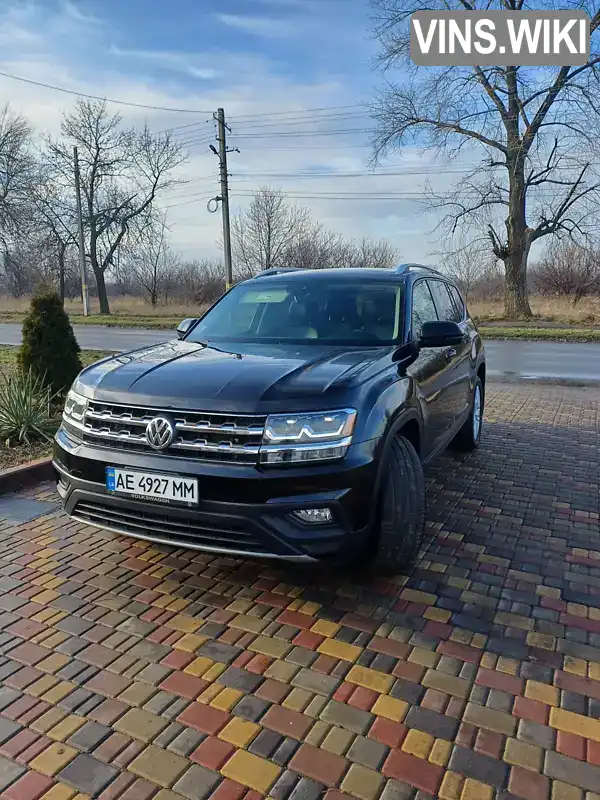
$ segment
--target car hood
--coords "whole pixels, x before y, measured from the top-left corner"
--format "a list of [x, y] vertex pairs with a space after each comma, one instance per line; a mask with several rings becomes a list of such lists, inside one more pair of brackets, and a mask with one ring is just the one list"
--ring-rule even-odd
[[175, 340], [109, 358], [89, 367], [80, 374], [74, 389], [92, 399], [136, 405], [251, 413], [269, 412], [278, 408], [299, 410], [323, 407], [324, 399], [328, 403], [341, 401], [346, 392], [383, 368], [386, 354], [391, 352], [391, 348], [354, 348], [312, 345], [237, 345], [211, 346]]

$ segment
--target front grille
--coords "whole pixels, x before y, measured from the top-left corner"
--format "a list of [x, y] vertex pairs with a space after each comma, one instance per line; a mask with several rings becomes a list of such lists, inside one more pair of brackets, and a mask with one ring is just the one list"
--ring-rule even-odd
[[163, 411], [156, 409], [90, 401], [80, 431], [85, 443], [108, 446], [112, 449], [140, 452], [151, 452], [156, 455], [175, 455], [197, 459], [256, 464], [266, 421], [266, 415], [233, 415], [196, 411], [180, 411], [168, 412], [175, 425], [176, 433], [172, 444], [164, 451], [153, 450], [147, 443], [145, 429], [148, 422]]
[[217, 550], [223, 549], [255, 554], [265, 555], [271, 552], [247, 526], [244, 521], [234, 518], [211, 517], [207, 515], [205, 522], [186, 516], [167, 515], [159, 510], [123, 508], [100, 501], [91, 502], [86, 500], [77, 503], [72, 513], [73, 517], [81, 521], [126, 534], [157, 540], [174, 546], [188, 548], [205, 548]]

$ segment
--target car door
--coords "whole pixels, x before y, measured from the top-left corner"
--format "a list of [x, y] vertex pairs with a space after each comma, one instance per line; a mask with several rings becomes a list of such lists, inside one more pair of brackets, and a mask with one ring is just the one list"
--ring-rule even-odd
[[[468, 412], [471, 404], [473, 368], [471, 362], [471, 344], [466, 325], [464, 304], [457, 305], [452, 292], [453, 287], [445, 281], [428, 278], [428, 282], [432, 293], [438, 315], [440, 319], [457, 322], [460, 326], [465, 338], [460, 344], [447, 348], [446, 357], [448, 361], [449, 400], [452, 406], [455, 426], [462, 421]], [[457, 298], [461, 299], [456, 289]]]
[[[415, 381], [423, 412], [423, 429], [425, 440], [424, 457], [430, 455], [441, 445], [454, 416], [454, 412], [449, 394], [449, 371], [451, 366], [447, 356], [447, 348], [421, 348], [418, 357], [407, 370], [407, 374]], [[414, 343], [419, 341], [422, 326], [425, 322], [438, 320], [439, 316], [426, 279], [420, 279], [413, 284], [411, 303], [411, 337]]]

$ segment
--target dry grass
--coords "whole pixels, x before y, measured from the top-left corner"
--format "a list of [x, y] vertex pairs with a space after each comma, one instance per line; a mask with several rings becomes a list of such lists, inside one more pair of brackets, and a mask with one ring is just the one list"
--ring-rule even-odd
[[[117, 297], [109, 299], [112, 316], [135, 317], [176, 317], [182, 319], [193, 314], [197, 314], [199, 310], [197, 306], [180, 304], [159, 305], [154, 308], [140, 298], [132, 297]], [[28, 312], [31, 298], [27, 297], [17, 299], [4, 296], [0, 296], [0, 314], [24, 314]], [[83, 314], [83, 306], [81, 300], [66, 300], [65, 308], [69, 315], [79, 316]], [[90, 315], [99, 315], [99, 308], [97, 299], [91, 297], [90, 306]]]
[[[569, 299], [562, 297], [551, 297], [532, 296], [529, 301], [536, 320], [569, 325], [591, 326], [600, 325], [600, 297], [593, 297], [583, 298], [575, 307]], [[502, 320], [504, 315], [503, 303], [501, 301], [491, 302], [470, 301], [468, 305], [472, 315], [480, 321], [493, 321]]]

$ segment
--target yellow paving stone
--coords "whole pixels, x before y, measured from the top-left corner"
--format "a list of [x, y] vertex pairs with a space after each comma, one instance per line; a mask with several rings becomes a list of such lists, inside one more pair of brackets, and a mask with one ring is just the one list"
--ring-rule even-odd
[[182, 598], [175, 598], [167, 607], [168, 610], [180, 612], [190, 605], [190, 601], [186, 600]]
[[[68, 634], [58, 631], [56, 631], [47, 637], [43, 638], [43, 643], [46, 648], [53, 650], [69, 638], [70, 638]], [[41, 638], [37, 643], [41, 643]]]
[[319, 619], [315, 622], [311, 628], [312, 632], [331, 638], [335, 637], [341, 626], [339, 624], [326, 620]]
[[485, 652], [482, 657], [481, 662], [481, 667], [488, 669], [495, 669], [498, 660], [498, 656], [492, 653]]
[[418, 647], [413, 647], [413, 648], [407, 660], [410, 662], [418, 664], [422, 666], [433, 668], [440, 659], [440, 655], [433, 651]]
[[138, 681], [135, 681], [121, 693], [118, 697], [119, 700], [133, 706], [143, 706], [156, 692], [156, 688]]
[[314, 695], [307, 707], [304, 709], [303, 713], [308, 716], [314, 718], [318, 717], [329, 702], [329, 698], [319, 695]]
[[219, 738], [230, 743], [238, 748], [245, 748], [257, 736], [261, 729], [260, 726], [235, 716], [218, 735]]
[[451, 616], [451, 612], [445, 609], [438, 608], [434, 606], [429, 606], [425, 611], [423, 615], [425, 618], [434, 621], [445, 623], [449, 620]]
[[68, 712], [58, 707], [53, 707], [32, 722], [28, 726], [38, 733], [43, 734], [57, 724], [68, 715]]
[[337, 726], [333, 726], [329, 731], [320, 746], [324, 750], [341, 756], [345, 754], [355, 737], [355, 733]]
[[64, 784], [58, 783], [51, 787], [39, 800], [72, 800], [76, 794], [76, 791]]
[[429, 565], [428, 569], [433, 572], [442, 573], [446, 572], [447, 568], [447, 565], [439, 562], [433, 562]]
[[164, 623], [166, 627], [172, 628], [183, 633], [194, 633], [204, 624], [204, 620], [199, 620], [182, 614], [178, 614]]
[[[321, 720], [317, 720], [304, 738], [305, 742], [316, 747], [322, 746], [323, 741], [328, 734], [332, 726], [329, 724]], [[350, 734], [351, 738], [354, 738], [354, 734]]]
[[189, 768], [189, 761], [185, 758], [150, 744], [146, 749], [136, 757], [127, 769], [140, 777], [166, 789], [175, 783], [178, 779]]
[[471, 702], [467, 704], [462, 720], [475, 726], [508, 736], [512, 736], [516, 728], [517, 719], [508, 713], [500, 711]]
[[285, 698], [282, 704], [285, 707], [296, 711], [301, 712], [307, 707], [313, 696], [312, 693], [300, 688], [294, 688]]
[[198, 702], [205, 704], [210, 704], [223, 690], [223, 686], [217, 683], [213, 683], [204, 690], [197, 699]]
[[452, 752], [453, 746], [451, 742], [441, 739], [436, 739], [429, 755], [429, 761], [439, 766], [445, 767], [449, 760]]
[[225, 687], [210, 703], [210, 705], [215, 708], [225, 711], [230, 711], [243, 696], [243, 692], [233, 688]]
[[58, 592], [48, 589], [38, 594], [31, 598], [31, 601], [43, 605], [47, 605], [51, 602], [56, 599], [60, 596]]
[[183, 671], [196, 677], [202, 677], [210, 667], [212, 667], [215, 662], [205, 657], [198, 657], [188, 665]]
[[44, 623], [51, 619], [55, 615], [56, 611], [54, 608], [44, 608], [31, 617], [31, 619], [37, 622]]
[[36, 697], [40, 697], [50, 690], [53, 687], [60, 683], [60, 679], [52, 675], [44, 675], [33, 684], [27, 688], [27, 693]]
[[53, 653], [36, 665], [36, 668], [44, 672], [52, 674], [61, 669], [70, 661], [69, 657], [60, 653]]
[[274, 639], [265, 636], [259, 635], [255, 640], [248, 645], [248, 649], [259, 653], [277, 658], [284, 658], [292, 647], [292, 645], [282, 640]]
[[528, 645], [551, 651], [556, 650], [557, 638], [551, 635], [531, 631], [527, 633], [526, 641]]
[[347, 675], [345, 680], [351, 683], [357, 684], [385, 695], [390, 689], [395, 679], [391, 676], [370, 668], [354, 665]]
[[381, 694], [376, 701], [371, 710], [374, 714], [399, 722], [403, 720], [409, 708], [409, 704], [402, 700]]
[[487, 636], [480, 633], [475, 633], [472, 638], [471, 642], [471, 646], [478, 649], [482, 649], [486, 646], [487, 642]]
[[582, 659], [569, 656], [564, 656], [563, 667], [564, 671], [584, 677], [587, 677], [588, 671], [588, 662]]
[[30, 769], [37, 771], [48, 777], [52, 777], [65, 767], [78, 754], [77, 750], [62, 743], [53, 743], [40, 754], [33, 759], [28, 765]]
[[488, 785], [479, 782], [468, 777], [465, 781], [461, 795], [459, 800], [492, 800], [495, 793], [493, 789]]
[[513, 613], [500, 611], [496, 615], [494, 619], [494, 623], [525, 630], [532, 630], [534, 625], [534, 619]]
[[297, 599], [292, 600], [286, 608], [291, 611], [298, 611], [298, 609], [302, 606], [303, 602], [300, 598], [295, 598]]
[[77, 793], [73, 799], [74, 800], [91, 800], [90, 796], [81, 793]]
[[567, 613], [571, 615], [586, 618], [588, 617], [588, 607], [582, 604], [567, 602]]
[[572, 785], [567, 784], [560, 781], [552, 781], [552, 787], [551, 800], [581, 800], [582, 793], [580, 789]]
[[435, 605], [437, 599], [436, 595], [418, 590], [408, 588], [404, 588], [400, 594], [400, 598], [407, 601], [431, 606]]
[[438, 796], [440, 800], [460, 800], [460, 797], [464, 781], [463, 776], [448, 770], [444, 776], [442, 783], [438, 792]]
[[541, 747], [511, 738], [506, 741], [503, 759], [508, 764], [519, 766], [537, 773], [542, 772], [542, 764], [544, 753]]
[[333, 639], [326, 638], [318, 647], [317, 651], [322, 654], [330, 656], [337, 659], [345, 660], [353, 663], [359, 658], [363, 651], [360, 647]]
[[[164, 594], [152, 601], [152, 605], [159, 608], [166, 608], [175, 598], [168, 594]], [[159, 591], [158, 587], [155, 591]]]
[[358, 764], [352, 764], [341, 785], [341, 791], [361, 800], [374, 800], [379, 795], [384, 779], [382, 775], [375, 771]]
[[471, 584], [471, 581], [465, 578], [455, 577], [457, 576], [452, 576], [448, 578], [447, 583], [450, 586], [462, 590], [468, 590]]
[[253, 607], [253, 603], [251, 601], [242, 599], [236, 599], [227, 606], [226, 610], [238, 614], [244, 614]]
[[67, 681], [62, 681], [42, 695], [41, 699], [53, 705], [59, 703], [64, 698], [77, 688], [76, 684], [71, 683]]
[[559, 690], [556, 688], [540, 682], [532, 680], [527, 680], [525, 690], [525, 696], [530, 699], [537, 700], [548, 705], [555, 706], [559, 706]]
[[434, 737], [429, 734], [414, 729], [410, 729], [407, 734], [402, 745], [402, 750], [421, 759], [427, 759], [435, 741]]
[[515, 659], [507, 657], [499, 657], [497, 663], [496, 669], [501, 672], [512, 675], [517, 675], [518, 670], [520, 665], [518, 661]]
[[570, 733], [575, 734], [594, 741], [600, 742], [600, 720], [585, 716], [559, 708], [552, 708], [550, 711], [550, 718], [549, 725], [557, 729]]
[[48, 737], [56, 741], [64, 741], [69, 738], [72, 734], [85, 724], [85, 719], [72, 714], [64, 719], [46, 733]]
[[273, 763], [252, 754], [244, 750], [237, 750], [225, 765], [220, 770], [222, 775], [265, 795], [281, 774], [281, 769]]
[[182, 650], [186, 652], [194, 653], [204, 644], [208, 641], [208, 637], [192, 633], [188, 634], [185, 634], [176, 642], [172, 645], [175, 649]]
[[169, 790], [165, 789], [160, 789], [158, 793], [154, 795], [153, 800], [181, 800], [182, 796]]
[[244, 614], [238, 614], [229, 624], [229, 626], [238, 629], [248, 632], [259, 634], [270, 624], [269, 620], [264, 619], [250, 615]]
[[600, 681], [600, 663], [594, 662], [590, 662], [588, 669], [588, 675], [591, 679]]
[[211, 682], [217, 680], [220, 675], [227, 669], [227, 665], [217, 662], [212, 665], [202, 676], [202, 679]]
[[542, 596], [554, 599], [560, 599], [561, 595], [560, 589], [553, 587], [549, 587], [542, 585], [538, 585], [536, 588], [536, 593], [540, 596]]
[[113, 724], [114, 729], [130, 737], [144, 742], [148, 742], [154, 739], [167, 725], [165, 718], [157, 716], [143, 709], [131, 708]]
[[300, 667], [289, 662], [280, 660], [276, 660], [265, 670], [264, 677], [276, 680], [285, 683], [289, 683], [294, 676], [299, 671]]
[[454, 628], [449, 638], [453, 641], [458, 643], [465, 644], [470, 644], [472, 637], [472, 631], [467, 630], [458, 628]]
[[318, 612], [322, 606], [321, 604], [311, 601], [307, 601], [300, 607], [299, 611], [310, 616], [313, 616], [318, 613]]
[[466, 699], [470, 695], [472, 688], [472, 683], [468, 680], [459, 678], [437, 670], [429, 669], [426, 673], [422, 680], [422, 685], [427, 688], [436, 689], [442, 692]]

